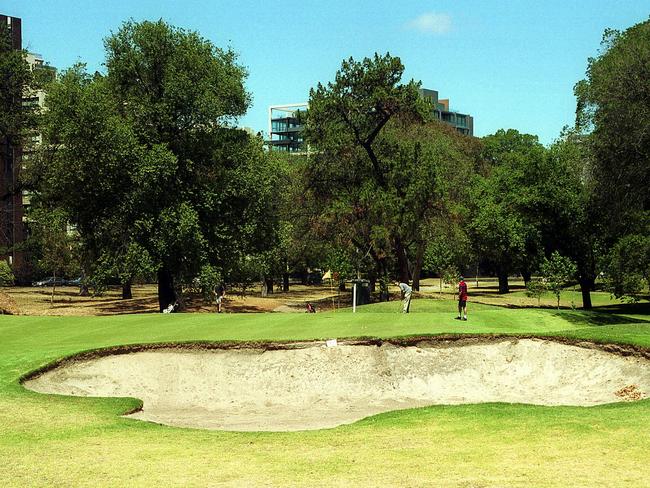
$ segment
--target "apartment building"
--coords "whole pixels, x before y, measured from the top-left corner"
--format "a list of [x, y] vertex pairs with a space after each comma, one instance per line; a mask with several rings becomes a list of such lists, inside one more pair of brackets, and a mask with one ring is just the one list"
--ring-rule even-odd
[[[301, 115], [309, 106], [306, 102], [301, 103], [270, 106], [268, 112], [268, 138], [265, 143], [272, 150], [284, 151], [296, 154], [305, 152], [304, 140], [302, 135], [303, 123]], [[429, 101], [433, 108], [433, 116], [442, 122], [452, 126], [459, 132], [465, 135], [473, 136], [473, 117], [450, 109], [449, 99], [440, 99], [438, 91], [429, 89], [419, 89], [420, 96]]]
[[[29, 203], [29, 196], [23, 192], [20, 182], [20, 171], [26, 160], [33, 156], [34, 149], [41, 142], [40, 134], [34, 132], [20, 146], [3, 135], [0, 138], [0, 259], [4, 259], [11, 264], [16, 277], [19, 281], [26, 272], [25, 254], [20, 245], [26, 239], [25, 212], [25, 205]], [[8, 28], [11, 40], [11, 48], [15, 50], [22, 50], [22, 19], [0, 14], [0, 23]], [[42, 56], [32, 53], [26, 53], [26, 60], [39, 79], [43, 81], [55, 78], [56, 70], [44, 62]], [[43, 107], [45, 95], [43, 89], [33, 89], [23, 94], [22, 104], [26, 107]]]

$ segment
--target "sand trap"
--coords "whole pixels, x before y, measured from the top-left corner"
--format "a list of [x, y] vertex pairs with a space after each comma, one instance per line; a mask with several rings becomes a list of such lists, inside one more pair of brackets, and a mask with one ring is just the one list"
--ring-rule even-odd
[[511, 402], [545, 405], [570, 405], [585, 406], [643, 398], [650, 392], [650, 361], [641, 357], [624, 357], [592, 348], [585, 348], [534, 339], [502, 339], [494, 342], [429, 344], [409, 347], [390, 345], [340, 345], [330, 348], [318, 343], [308, 347], [279, 350], [191, 350], [165, 349], [108, 356], [66, 364], [25, 382], [25, 387], [39, 392], [81, 396], [136, 397], [143, 400], [143, 409], [129, 416], [174, 426], [240, 431], [287, 431], [327, 428], [349, 423], [381, 412], [429, 405], [489, 402]]

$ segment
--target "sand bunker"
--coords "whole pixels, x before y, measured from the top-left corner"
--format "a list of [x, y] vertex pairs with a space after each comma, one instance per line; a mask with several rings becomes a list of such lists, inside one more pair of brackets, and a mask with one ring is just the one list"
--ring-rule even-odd
[[193, 350], [165, 349], [108, 356], [66, 364], [25, 382], [27, 388], [40, 392], [82, 396], [135, 397], [143, 400], [143, 409], [129, 416], [174, 426], [240, 431], [286, 431], [327, 428], [349, 423], [380, 412], [431, 405], [489, 402], [510, 402], [546, 405], [591, 405], [645, 398], [650, 390], [650, 361], [640, 357], [624, 357], [598, 350], [533, 339], [502, 339], [494, 342], [429, 344], [407, 347], [391, 345], [340, 345], [330, 348], [318, 343], [308, 347], [279, 350]]

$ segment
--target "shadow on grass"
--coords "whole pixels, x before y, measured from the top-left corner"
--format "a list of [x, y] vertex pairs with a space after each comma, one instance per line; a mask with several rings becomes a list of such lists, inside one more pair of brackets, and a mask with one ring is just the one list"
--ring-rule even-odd
[[611, 304], [595, 307], [596, 311], [616, 314], [645, 315], [650, 315], [650, 301], [647, 300], [635, 303], [621, 303]]
[[[618, 325], [641, 324], [650, 325], [650, 321], [638, 318], [622, 315], [620, 314], [629, 312], [617, 312], [613, 311], [609, 312], [600, 309], [597, 311], [576, 311], [562, 310], [554, 312], [553, 315], [566, 321], [574, 324], [592, 326], [607, 326]], [[643, 312], [635, 312], [640, 315]]]

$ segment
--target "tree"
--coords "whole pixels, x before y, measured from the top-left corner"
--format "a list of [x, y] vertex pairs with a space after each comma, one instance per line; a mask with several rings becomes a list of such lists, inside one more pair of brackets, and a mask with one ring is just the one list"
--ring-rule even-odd
[[6, 286], [13, 285], [15, 278], [12, 270], [10, 264], [3, 260], [0, 263], [0, 286]]
[[33, 106], [23, 104], [23, 97], [34, 85], [34, 80], [32, 72], [26, 60], [26, 51], [13, 49], [10, 33], [6, 24], [0, 24], [0, 141], [7, 141], [12, 145], [20, 145], [29, 131], [35, 127], [35, 112]]
[[633, 301], [637, 301], [646, 288], [650, 286], [650, 234], [630, 234], [620, 239], [613, 247], [607, 257], [606, 276], [606, 288], [617, 298], [623, 298]]
[[566, 222], [567, 210], [562, 185], [558, 183], [558, 172], [553, 160], [549, 159], [547, 151], [538, 141], [537, 137], [511, 130], [501, 130], [484, 138], [482, 156], [488, 162], [487, 174], [476, 176], [471, 199], [472, 212], [470, 227], [478, 254], [496, 269], [499, 280], [499, 293], [508, 293], [508, 273], [519, 270], [527, 283], [542, 257], [557, 249], [556, 235], [558, 220]]
[[533, 278], [526, 285], [526, 295], [530, 297], [538, 299], [538, 306], [540, 306], [542, 296], [548, 289], [547, 285], [545, 280], [537, 278]]
[[[577, 108], [576, 127], [582, 136], [591, 155], [589, 177], [593, 190], [593, 207], [598, 215], [599, 240], [609, 257], [604, 260], [608, 273], [608, 286], [616, 297], [637, 293], [639, 279], [645, 272], [643, 259], [636, 259], [634, 246], [643, 246], [642, 231], [650, 225], [650, 147], [650, 90], [648, 84], [650, 60], [650, 19], [623, 31], [608, 29], [604, 32], [599, 55], [588, 60], [586, 78], [576, 84], [574, 91], [578, 101]], [[631, 258], [629, 263], [621, 262], [624, 256]]]
[[467, 167], [465, 154], [452, 131], [430, 120], [431, 107], [419, 96], [415, 81], [400, 85], [403, 69], [400, 59], [388, 55], [377, 55], [359, 62], [352, 59], [344, 61], [333, 82], [325, 86], [320, 84], [310, 92], [310, 106], [307, 116], [306, 139], [313, 151], [307, 171], [310, 188], [306, 193], [317, 202], [314, 207], [319, 213], [315, 227], [325, 234], [336, 236], [337, 245], [348, 248], [349, 253], [367, 249], [375, 264], [377, 277], [385, 277], [394, 266], [403, 282], [418, 274], [422, 265], [426, 243], [424, 237], [430, 218], [443, 208], [449, 166], [455, 166], [455, 174], [462, 175]]
[[452, 270], [454, 275], [458, 275], [458, 270], [464, 268], [470, 257], [468, 253], [471, 248], [471, 244], [467, 235], [459, 223], [449, 219], [438, 219], [433, 221], [426, 239], [427, 245], [424, 257], [424, 269], [439, 275], [440, 293], [442, 293], [444, 275], [449, 274]]
[[600, 55], [589, 60], [585, 79], [577, 83], [574, 90], [578, 101], [577, 110], [577, 128], [588, 135], [588, 142], [594, 155], [592, 170], [595, 178], [597, 195], [611, 235], [617, 237], [631, 232], [645, 219], [650, 208], [650, 143], [650, 91], [648, 84], [650, 73], [650, 19], [622, 31], [607, 29], [603, 36]]
[[561, 255], [557, 252], [554, 252], [549, 260], [545, 258], [541, 266], [541, 272], [546, 288], [555, 294], [557, 301], [557, 307], [559, 310], [561, 290], [574, 278], [577, 269], [575, 264], [571, 259]]
[[102, 260], [128, 281], [129, 273], [152, 266], [156, 270], [160, 311], [179, 300], [183, 285], [189, 286], [207, 265], [214, 266], [225, 277], [246, 254], [265, 249], [267, 237], [274, 232], [273, 206], [269, 202], [273, 192], [274, 170], [263, 150], [261, 140], [231, 126], [233, 121], [245, 111], [250, 99], [243, 86], [246, 71], [236, 63], [236, 54], [218, 48], [194, 32], [188, 32], [161, 22], [128, 22], [105, 42], [107, 75], [90, 76], [79, 65], [65, 73], [48, 95], [45, 122], [46, 149], [36, 179], [42, 201], [57, 202], [67, 210], [95, 264]]
[[69, 231], [67, 227], [68, 218], [66, 214], [59, 209], [53, 209], [49, 210], [41, 208], [32, 214], [34, 218], [31, 229], [32, 233], [30, 238], [38, 243], [41, 253], [38, 264], [41, 269], [55, 278], [52, 285], [51, 304], [53, 304], [56, 288], [56, 278], [62, 278], [67, 274], [77, 273], [78, 269], [78, 241], [77, 236], [73, 231]]
[[556, 251], [571, 258], [577, 264], [577, 278], [580, 285], [584, 309], [592, 309], [591, 294], [595, 286], [598, 264], [602, 257], [604, 245], [602, 208], [595, 201], [593, 176], [591, 170], [593, 157], [584, 136], [572, 130], [565, 130], [560, 137], [547, 151], [547, 163], [551, 169], [552, 178], [548, 183], [555, 198], [556, 211], [553, 218], [549, 220], [547, 252]]

